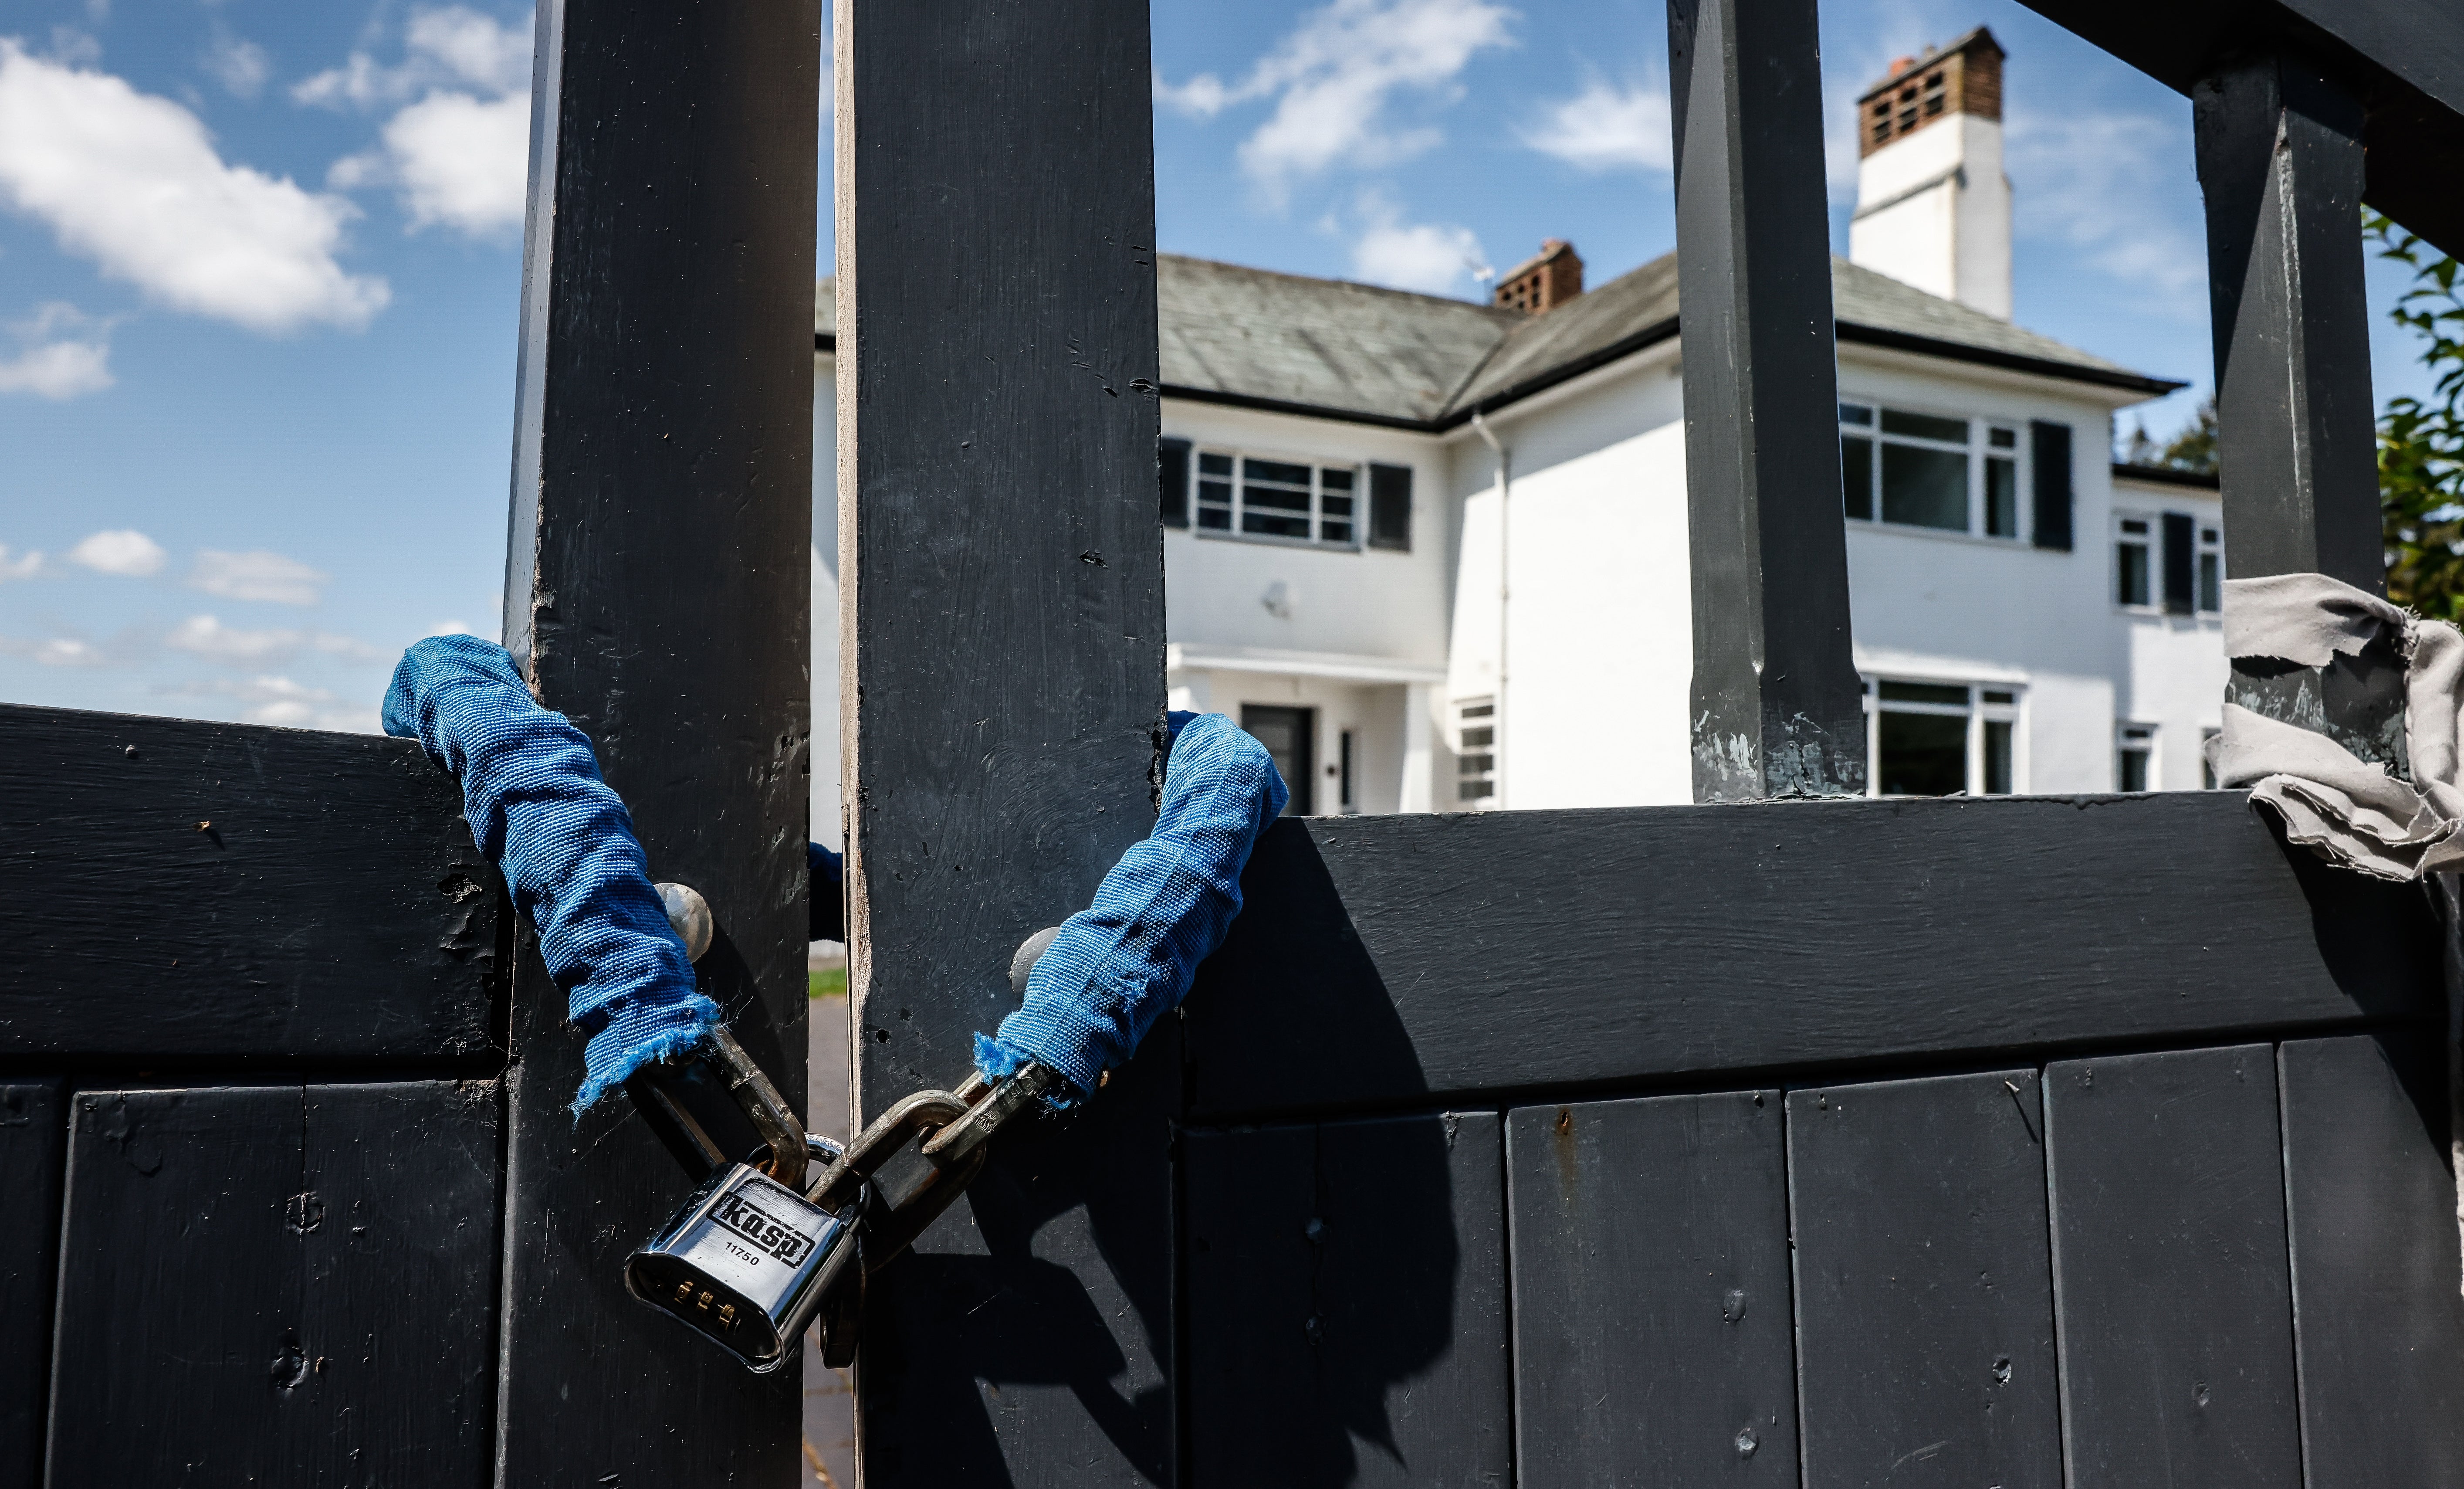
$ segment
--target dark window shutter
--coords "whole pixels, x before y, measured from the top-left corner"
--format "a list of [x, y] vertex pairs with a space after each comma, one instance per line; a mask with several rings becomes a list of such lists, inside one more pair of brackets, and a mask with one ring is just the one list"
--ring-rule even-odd
[[1368, 544], [1374, 547], [1409, 551], [1411, 544], [1412, 494], [1413, 469], [1406, 467], [1375, 464], [1370, 467], [1371, 505]]
[[1159, 440], [1158, 451], [1160, 510], [1161, 521], [1166, 526], [1185, 528], [1189, 525], [1189, 477], [1191, 442], [1185, 439], [1164, 438]]
[[2196, 562], [2194, 520], [2188, 514], [2166, 513], [2162, 521], [2164, 609], [2169, 613], [2189, 614], [2195, 611], [2194, 580]]
[[2065, 424], [2035, 420], [2031, 425], [2034, 487], [2034, 544], [2040, 548], [2069, 551], [2074, 545], [2073, 430]]

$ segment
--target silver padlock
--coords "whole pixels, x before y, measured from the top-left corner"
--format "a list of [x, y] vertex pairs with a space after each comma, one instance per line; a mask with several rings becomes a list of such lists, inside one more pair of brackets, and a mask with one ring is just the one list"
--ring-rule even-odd
[[638, 1299], [672, 1316], [726, 1349], [756, 1373], [770, 1373], [787, 1361], [846, 1267], [858, 1264], [854, 1226], [863, 1202], [861, 1194], [836, 1213], [825, 1211], [755, 1167], [738, 1162], [706, 1180], [668, 1227], [629, 1256], [625, 1273], [627, 1288]]

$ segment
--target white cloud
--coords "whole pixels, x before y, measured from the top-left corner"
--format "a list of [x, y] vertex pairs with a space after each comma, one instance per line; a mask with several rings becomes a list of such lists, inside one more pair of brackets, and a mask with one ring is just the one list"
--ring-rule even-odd
[[1235, 86], [1207, 73], [1177, 87], [1155, 79], [1157, 101], [1194, 117], [1210, 118], [1235, 104], [1271, 97], [1277, 100], [1272, 114], [1239, 147], [1242, 167], [1271, 199], [1281, 201], [1291, 178], [1317, 173], [1338, 164], [1372, 167], [1404, 160], [1435, 146], [1442, 137], [1434, 126], [1400, 126], [1387, 117], [1394, 95], [1406, 88], [1455, 97], [1454, 79], [1480, 50], [1511, 45], [1507, 27], [1516, 12], [1487, 0], [1338, 0], [1306, 17]]
[[533, 62], [534, 27], [528, 18], [512, 28], [466, 7], [454, 6], [439, 10], [415, 11], [406, 29], [406, 47], [412, 56], [431, 59], [464, 82], [500, 92], [528, 91]]
[[1526, 145], [1591, 172], [1633, 167], [1666, 173], [1673, 167], [1670, 100], [1665, 88], [1646, 84], [1624, 89], [1595, 80], [1579, 94], [1550, 106], [1540, 121], [1520, 133]]
[[54, 60], [70, 65], [89, 65], [99, 61], [102, 52], [99, 41], [90, 34], [64, 24], [55, 24], [51, 33], [51, 56]]
[[438, 92], [400, 110], [383, 128], [384, 156], [359, 156], [338, 163], [333, 180], [338, 187], [380, 178], [393, 181], [413, 230], [439, 224], [476, 237], [514, 233], [522, 227], [527, 198], [530, 100], [524, 94], [485, 100], [461, 93]]
[[226, 627], [212, 614], [198, 614], [179, 623], [165, 639], [169, 647], [215, 661], [253, 663], [290, 657], [297, 653], [302, 637], [298, 631], [275, 629], [252, 631]]
[[312, 77], [292, 91], [297, 102], [334, 107], [397, 108], [382, 128], [376, 147], [336, 161], [327, 183], [338, 190], [390, 184], [408, 217], [410, 231], [440, 225], [474, 237], [505, 237], [522, 227], [527, 193], [531, 32], [459, 6], [415, 11], [405, 29], [405, 58], [397, 67], [383, 67], [364, 52], [354, 53], [345, 65]]
[[0, 361], [0, 393], [25, 392], [55, 400], [65, 400], [109, 389], [115, 381], [108, 367], [108, 323], [96, 321], [65, 302], [51, 302], [38, 307], [33, 316], [10, 327], [21, 349], [13, 358]]
[[0, 583], [30, 578], [45, 571], [44, 555], [37, 549], [12, 558], [11, 548], [6, 544], [0, 544]]
[[390, 298], [384, 278], [344, 273], [334, 256], [354, 209], [344, 198], [306, 192], [291, 181], [223, 162], [199, 119], [170, 100], [140, 94], [121, 78], [33, 57], [13, 41], [0, 37], [0, 197], [53, 227], [64, 250], [95, 259], [106, 275], [131, 281], [163, 304], [275, 335], [318, 322], [353, 329], [365, 325]]
[[65, 400], [109, 389], [115, 381], [108, 368], [108, 346], [84, 342], [63, 341], [27, 348], [8, 361], [0, 361], [0, 393], [28, 392], [54, 400]]
[[2145, 307], [2195, 321], [2207, 314], [2205, 241], [2186, 122], [2149, 115], [2103, 112], [2042, 114], [2015, 107], [2006, 114], [2006, 166], [2013, 181], [2015, 235], [2065, 244], [2088, 266], [2144, 293]]
[[305, 606], [318, 604], [330, 576], [288, 557], [265, 549], [240, 552], [200, 549], [187, 582], [191, 587], [228, 598]]
[[299, 683], [287, 677], [262, 674], [243, 679], [220, 678], [166, 690], [187, 696], [213, 696], [229, 698], [240, 702], [243, 722], [279, 726], [372, 733], [380, 731], [379, 710], [375, 706], [349, 702], [328, 689]]
[[[427, 635], [479, 635], [479, 632], [470, 624], [457, 618], [449, 618], [435, 623], [427, 632]], [[0, 553], [5, 553], [5, 549], [0, 549]]]
[[143, 533], [133, 529], [102, 530], [87, 536], [68, 551], [66, 558], [71, 562], [99, 572], [128, 577], [146, 577], [161, 571], [166, 557], [165, 550]]
[[339, 108], [348, 105], [365, 109], [403, 103], [434, 87], [459, 87], [497, 95], [529, 91], [534, 30], [528, 21], [512, 27], [464, 6], [416, 10], [404, 29], [405, 58], [397, 67], [382, 67], [366, 52], [353, 52], [343, 66], [319, 73], [295, 86], [291, 95], [299, 103]]
[[255, 99], [273, 71], [269, 56], [261, 46], [240, 39], [218, 22], [200, 65], [233, 96], [246, 100]]
[[1477, 237], [1468, 228], [1449, 225], [1405, 223], [1397, 205], [1375, 195], [1364, 197], [1360, 208], [1369, 225], [1352, 248], [1353, 273], [1363, 280], [1391, 287], [1438, 294], [1450, 293], [1467, 276], [1482, 272], [1486, 260]]
[[279, 666], [307, 651], [348, 661], [366, 662], [385, 659], [386, 653], [354, 637], [329, 633], [312, 633], [283, 628], [253, 630], [226, 626], [213, 614], [195, 614], [181, 622], [165, 636], [165, 643], [173, 649], [227, 665]]
[[113, 665], [114, 659], [109, 653], [88, 641], [74, 637], [54, 637], [36, 641], [0, 636], [0, 654], [22, 656], [42, 665], [56, 667], [98, 668]]

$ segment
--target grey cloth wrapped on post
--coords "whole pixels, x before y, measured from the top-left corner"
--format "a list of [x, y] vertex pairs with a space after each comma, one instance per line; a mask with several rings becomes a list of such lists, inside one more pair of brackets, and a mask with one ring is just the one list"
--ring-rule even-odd
[[2464, 868], [2464, 781], [2459, 781], [2459, 713], [2464, 713], [2464, 633], [2446, 622], [2422, 620], [2377, 596], [2323, 575], [2309, 572], [2226, 582], [2224, 638], [2229, 658], [2275, 658], [2304, 667], [2328, 667], [2341, 656], [2356, 656], [2382, 635], [2390, 639], [2405, 667], [2401, 745], [2409, 759], [2409, 782], [2381, 763], [2363, 761], [2322, 730], [2262, 715], [2227, 699], [2221, 735], [2208, 746], [2218, 786], [2246, 789], [2283, 820], [2289, 840], [2311, 847], [2342, 867], [2397, 882]]

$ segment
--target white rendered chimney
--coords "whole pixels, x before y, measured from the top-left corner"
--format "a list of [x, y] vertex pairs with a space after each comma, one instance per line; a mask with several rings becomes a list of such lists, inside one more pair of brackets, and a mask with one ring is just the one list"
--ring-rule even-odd
[[2003, 52], [1988, 30], [1979, 28], [1947, 46], [1894, 62], [1890, 75], [1859, 99], [1859, 203], [1850, 231], [1850, 257], [1856, 263], [2007, 321], [2012, 315], [2012, 215], [2010, 184], [2004, 172], [2001, 107]]

